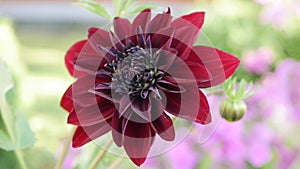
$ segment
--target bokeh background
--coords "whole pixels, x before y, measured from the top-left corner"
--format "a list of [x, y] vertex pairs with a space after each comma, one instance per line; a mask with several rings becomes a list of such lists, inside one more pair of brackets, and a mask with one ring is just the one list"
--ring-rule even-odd
[[[259, 89], [254, 96], [246, 100], [248, 110], [244, 118], [237, 122], [220, 121], [217, 129], [209, 139], [203, 142], [199, 141], [199, 136], [204, 126], [195, 126], [188, 137], [174, 149], [160, 156], [148, 159], [142, 168], [203, 169], [209, 168], [220, 169], [242, 168], [254, 169], [258, 168], [265, 169], [296, 169], [300, 168], [300, 77], [300, 1], [296, 0], [189, 0], [160, 1], [151, 1], [157, 7], [153, 10], [159, 12], [171, 6], [174, 16], [180, 16], [195, 11], [206, 11], [206, 19], [202, 32], [210, 41], [213, 46], [233, 54], [241, 59], [241, 64], [236, 74], [237, 78], [242, 78], [255, 82]], [[6, 64], [13, 78], [14, 88], [7, 93], [6, 98], [12, 112], [20, 112], [25, 118], [34, 134], [35, 142], [21, 151], [28, 168], [39, 169], [53, 168], [57, 162], [67, 139], [72, 133], [72, 126], [66, 124], [67, 114], [59, 105], [61, 96], [70, 84], [74, 81], [68, 73], [64, 64], [64, 56], [69, 47], [74, 43], [85, 38], [89, 27], [101, 27], [110, 21], [75, 5], [73, 0], [0, 0], [0, 57]], [[91, 143], [79, 149], [70, 148], [63, 166], [64, 169], [75, 168], [82, 169], [87, 167], [95, 156], [102, 149]], [[0, 168], [7, 169], [20, 168], [15, 151], [6, 151], [4, 136], [0, 138]], [[115, 168], [136, 168], [128, 159], [120, 160], [117, 156], [108, 153], [98, 167], [106, 168], [116, 160], [120, 162]], [[215, 95], [214, 100], [216, 104], [211, 109], [215, 117], [219, 115], [218, 104], [223, 98]], [[113, 8], [112, 1], [100, 1], [113, 15]], [[0, 109], [2, 115], [0, 119], [0, 128], [6, 130], [3, 115], [4, 110]], [[150, 1], [138, 1], [137, 4], [141, 4]], [[197, 43], [201, 45], [201, 38]], [[3, 70], [0, 76], [4, 77]]]

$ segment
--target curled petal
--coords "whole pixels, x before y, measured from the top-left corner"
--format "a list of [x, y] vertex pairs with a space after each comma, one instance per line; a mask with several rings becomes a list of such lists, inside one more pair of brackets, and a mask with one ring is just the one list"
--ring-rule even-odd
[[119, 116], [119, 114], [118, 113], [114, 113], [114, 115], [113, 115], [111, 124], [112, 130], [111, 128], [112, 132], [112, 135], [113, 139], [117, 146], [121, 147], [122, 146], [123, 146], [124, 137], [123, 136], [123, 131], [122, 122], [124, 118], [123, 116]]
[[69, 72], [73, 77], [74, 74], [74, 67], [76, 66], [74, 66], [79, 55], [81, 51], [85, 44], [86, 44], [87, 40], [83, 40], [81, 41], [80, 41], [74, 44], [67, 52], [65, 58], [65, 64]]
[[61, 107], [65, 108], [64, 109], [70, 113], [74, 110], [74, 104], [72, 98], [72, 84], [66, 91], [63, 96], [60, 103]]
[[131, 121], [129, 121], [126, 128], [125, 132], [124, 141], [124, 147], [127, 154], [134, 163], [139, 166], [144, 163], [144, 162], [153, 143], [155, 133], [149, 123], [138, 123]]
[[131, 98], [131, 107], [133, 111], [139, 115], [139, 116], [147, 121], [151, 121], [151, 115], [150, 111], [151, 105], [149, 101], [149, 97], [148, 97], [144, 99], [140, 97], [135, 97]]
[[74, 148], [83, 146], [85, 144], [105, 134], [109, 131], [110, 131], [110, 125], [109, 127], [110, 120], [100, 123], [96, 124], [97, 125], [83, 127], [81, 126], [77, 127], [77, 128], [73, 136], [72, 145]]
[[154, 128], [154, 129], [159, 135], [162, 139], [169, 141], [173, 141], [175, 138], [175, 132], [174, 128], [173, 123], [170, 117], [164, 113], [162, 113], [160, 117], [153, 121], [152, 124]]

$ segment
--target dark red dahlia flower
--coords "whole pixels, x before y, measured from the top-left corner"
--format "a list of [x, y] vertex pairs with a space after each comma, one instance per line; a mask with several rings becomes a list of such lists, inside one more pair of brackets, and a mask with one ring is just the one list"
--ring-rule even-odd
[[171, 115], [202, 124], [208, 124], [211, 120], [209, 104], [205, 96], [199, 88], [206, 88], [220, 84], [233, 74], [239, 64], [239, 60], [231, 55], [215, 48], [202, 46], [193, 46], [204, 21], [204, 12], [198, 12], [183, 16], [173, 21], [169, 10], [151, 19], [151, 12], [148, 8], [139, 14], [132, 23], [123, 18], [115, 18], [113, 22], [113, 31], [108, 31], [98, 28], [90, 28], [87, 40], [80, 41], [73, 45], [66, 54], [65, 62], [70, 74], [78, 79], [68, 89], [62, 98], [61, 105], [69, 112], [68, 123], [78, 126], [73, 137], [73, 147], [79, 147], [111, 131], [114, 142], [119, 146], [123, 146], [127, 154], [136, 165], [140, 165], [144, 162], [157, 134], [163, 139], [169, 141], [174, 140], [175, 136]]

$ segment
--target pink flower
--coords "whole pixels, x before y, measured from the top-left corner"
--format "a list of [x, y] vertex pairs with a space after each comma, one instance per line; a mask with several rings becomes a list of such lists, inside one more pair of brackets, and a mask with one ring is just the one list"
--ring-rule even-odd
[[242, 63], [245, 69], [251, 73], [260, 74], [264, 73], [268, 71], [274, 59], [274, 53], [272, 49], [267, 47], [262, 47], [255, 51], [250, 51], [244, 54], [243, 56]]

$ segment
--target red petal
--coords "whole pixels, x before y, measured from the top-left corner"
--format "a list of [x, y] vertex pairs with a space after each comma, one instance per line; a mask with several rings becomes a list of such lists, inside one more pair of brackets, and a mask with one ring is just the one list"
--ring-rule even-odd
[[173, 48], [174, 48], [178, 50], [178, 57], [182, 58], [183, 59], [187, 58], [190, 52], [196, 37], [194, 28], [190, 26], [184, 26], [186, 27], [181, 27], [176, 29], [173, 40], [171, 46]]
[[119, 40], [123, 41], [126, 37], [130, 36], [131, 26], [130, 22], [126, 19], [121, 18], [117, 17], [113, 20], [114, 32], [117, 36], [118, 36]]
[[143, 32], [145, 32], [147, 25], [148, 25], [151, 18], [151, 11], [150, 9], [146, 9], [142, 11], [134, 20], [132, 24], [131, 33], [133, 35], [137, 34], [136, 33], [137, 28], [140, 26], [142, 28]]
[[110, 101], [105, 100], [97, 105], [93, 105], [89, 107], [85, 107], [78, 110], [74, 110], [73, 112], [69, 114], [68, 119], [68, 123], [80, 126], [89, 126], [94, 125], [98, 123], [102, 122], [112, 117], [116, 110], [114, 104], [110, 103]]
[[162, 138], [165, 140], [169, 141], [173, 141], [175, 138], [175, 132], [172, 121], [170, 117], [164, 113], [162, 113], [162, 115], [151, 123], [153, 124], [155, 130], [160, 136]]
[[198, 31], [197, 32], [200, 30], [204, 22], [205, 14], [205, 12], [197, 12], [193, 13], [190, 14], [186, 15], [185, 15], [179, 18], [178, 18], [171, 23], [171, 25], [177, 27], [175, 28], [179, 28], [185, 26], [190, 26], [191, 24], [195, 26], [196, 27]]
[[149, 97], [148, 97], [145, 99], [142, 98], [137, 96], [138, 97], [133, 97], [131, 100], [131, 107], [134, 112], [142, 118], [146, 120], [147, 121], [151, 121], [151, 115], [150, 111], [151, 105], [149, 101]]
[[125, 132], [124, 141], [124, 147], [127, 154], [135, 164], [139, 166], [144, 163], [145, 160], [152, 145], [154, 139], [155, 133], [152, 129], [149, 123], [138, 123], [130, 121], [128, 121]]
[[124, 120], [123, 116], [119, 116], [119, 114], [117, 113], [115, 113], [112, 118], [111, 126], [112, 128], [112, 135], [113, 139], [116, 144], [116, 145], [120, 147], [123, 146], [123, 137], [122, 124], [123, 118]]
[[[112, 80], [108, 77], [110, 76], [102, 75], [98, 75], [97, 78], [94, 76], [85, 76], [78, 79], [77, 80], [72, 86], [73, 90], [73, 96], [72, 94], [73, 100], [73, 101], [77, 103], [77, 105], [84, 107], [88, 107], [89, 106], [94, 105], [106, 99], [104, 99], [104, 98], [94, 94], [90, 90], [94, 89], [94, 86], [99, 83], [107, 83], [111, 81]], [[109, 90], [108, 90], [109, 92], [111, 91]]]
[[[167, 100], [166, 111], [176, 116], [190, 121], [197, 122], [202, 124], [206, 124], [210, 122], [211, 120], [209, 105], [205, 95], [199, 90], [198, 95], [194, 92], [191, 92], [194, 90], [188, 90], [185, 92], [180, 94], [172, 93], [165, 93], [167, 98]], [[184, 88], [188, 89], [188, 86]]]
[[217, 85], [223, 82], [233, 74], [237, 68], [240, 62], [239, 59], [230, 54], [215, 48], [203, 46], [195, 46], [186, 61], [198, 62], [199, 63], [205, 66], [206, 70], [208, 71], [210, 75], [210, 80], [199, 84], [198, 83], [199, 87], [205, 88], [203, 87], [209, 87]]
[[[153, 49], [154, 48], [158, 48], [158, 49], [164, 46], [166, 47], [170, 47], [173, 37], [175, 30], [175, 28], [173, 27], [167, 27], [165, 28], [164, 28], [160, 30], [153, 35], [151, 39], [152, 45], [151, 43]], [[170, 44], [165, 44], [168, 42]]]
[[72, 98], [72, 85], [70, 86], [69, 87], [64, 94], [61, 100], [61, 104], [60, 102], [61, 107], [62, 107], [67, 111], [70, 113], [74, 110], [74, 106]]
[[74, 66], [77, 59], [84, 45], [86, 44], [87, 40], [82, 40], [84, 41], [80, 41], [74, 44], [67, 52], [65, 58], [65, 64], [70, 74], [73, 76], [74, 72]]
[[80, 127], [82, 126], [77, 127], [77, 128], [73, 136], [73, 140], [72, 145], [74, 148], [79, 147], [80, 147], [85, 144], [105, 134], [109, 131], [110, 131], [110, 127], [109, 122], [105, 121], [103, 122], [92, 126], [84, 127]]
[[202, 65], [198, 63], [192, 62], [186, 62], [188, 66], [192, 72], [197, 83], [197, 84], [201, 84], [209, 82], [210, 78], [209, 72], [207, 71], [206, 67], [205, 67]]
[[162, 79], [157, 82], [158, 88], [166, 92], [176, 93], [180, 93], [184, 92], [184, 89], [182, 88], [177, 84], [175, 79], [170, 76], [164, 76]]
[[161, 29], [162, 29], [169, 26], [171, 22], [172, 18], [173, 17], [169, 14], [165, 13], [163, 14], [159, 14], [155, 16], [149, 24], [147, 28], [146, 34], [147, 33], [155, 33]]
[[97, 28], [91, 28], [87, 31], [89, 32], [88, 36], [89, 40], [95, 43], [104, 47], [112, 47], [112, 42], [111, 44], [109, 32], [103, 29]]

